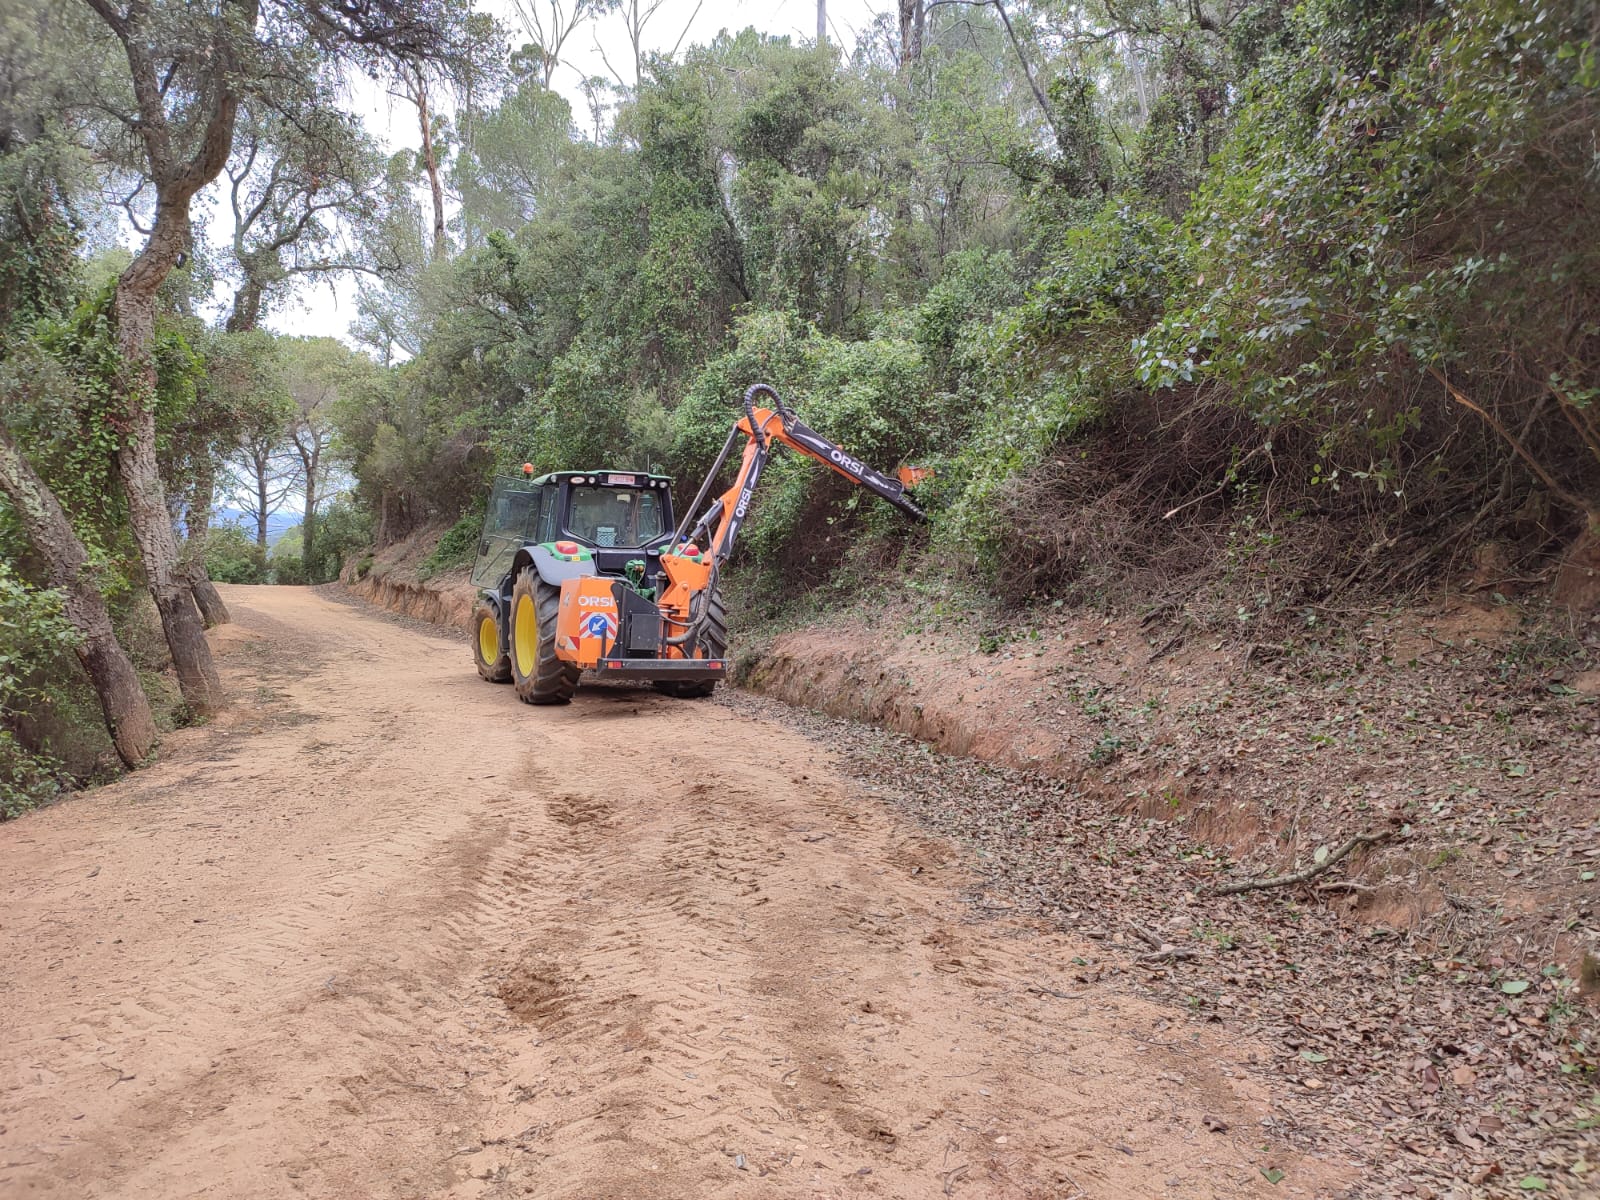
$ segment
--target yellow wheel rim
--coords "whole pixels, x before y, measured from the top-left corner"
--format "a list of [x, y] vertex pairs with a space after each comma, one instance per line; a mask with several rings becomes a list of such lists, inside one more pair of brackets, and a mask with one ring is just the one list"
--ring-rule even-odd
[[485, 616], [480, 622], [478, 634], [479, 640], [479, 649], [482, 660], [487, 664], [494, 664], [499, 655], [498, 632], [494, 619], [490, 616]]
[[533, 676], [537, 660], [539, 635], [535, 605], [531, 596], [525, 594], [518, 597], [514, 617], [513, 633], [514, 651], [518, 674], [525, 678]]

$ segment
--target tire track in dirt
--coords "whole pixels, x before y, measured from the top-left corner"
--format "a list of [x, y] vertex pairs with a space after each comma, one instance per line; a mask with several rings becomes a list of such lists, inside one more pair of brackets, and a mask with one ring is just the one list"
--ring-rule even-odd
[[[802, 738], [722, 708], [618, 689], [584, 689], [569, 709], [529, 709], [475, 677], [461, 645], [390, 626], [296, 588], [228, 590], [240, 622], [216, 635], [237, 705], [217, 726], [174, 736], [160, 764], [116, 785], [0, 829], [0, 996], [11, 1022], [0, 1072], [0, 1194], [8, 1196], [727, 1196], [1239, 1196], [1272, 1193], [1259, 1168], [1280, 1165], [1311, 1196], [1340, 1178], [1336, 1169], [1260, 1144], [1265, 1103], [1236, 1064], [1249, 1049], [1203, 1040], [1164, 1045], [1162, 1011], [1103, 986], [1076, 990], [1067, 940], [1017, 922], [972, 923], [957, 853], [854, 794]], [[1203, 1115], [1224, 1118], [1239, 1134], [1207, 1133]]]

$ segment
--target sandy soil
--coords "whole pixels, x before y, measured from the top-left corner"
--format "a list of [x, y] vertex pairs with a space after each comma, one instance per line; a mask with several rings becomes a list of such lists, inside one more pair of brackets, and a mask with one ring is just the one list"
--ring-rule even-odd
[[160, 763], [118, 784], [0, 827], [0, 1196], [497, 1196], [670, 1198], [724, 1196], [1220, 1197], [1333, 1195], [1350, 1173], [1274, 1142], [1260, 1124], [1274, 1101], [1243, 1067], [1255, 1050], [1106, 984], [1071, 983], [1079, 945], [1042, 927], [973, 910], [957, 894], [971, 880], [957, 854], [859, 793], [796, 732], [722, 707], [625, 690], [583, 689], [570, 708], [535, 710], [475, 676], [464, 644], [395, 626], [302, 589], [224, 589], [238, 622], [213, 634], [238, 703], [218, 724], [169, 738]]

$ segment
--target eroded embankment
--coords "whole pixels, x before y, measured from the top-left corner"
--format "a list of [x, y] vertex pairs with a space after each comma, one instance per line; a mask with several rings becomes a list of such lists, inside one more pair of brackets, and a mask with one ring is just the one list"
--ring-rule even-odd
[[340, 580], [354, 594], [382, 608], [407, 617], [457, 629], [467, 628], [476, 596], [466, 567], [431, 574], [422, 566], [438, 542], [440, 530], [430, 527], [386, 549], [347, 561]]

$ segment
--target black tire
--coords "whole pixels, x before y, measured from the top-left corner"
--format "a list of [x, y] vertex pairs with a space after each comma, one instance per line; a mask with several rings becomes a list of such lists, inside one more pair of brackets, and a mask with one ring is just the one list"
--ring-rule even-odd
[[509, 683], [512, 677], [510, 655], [500, 649], [500, 631], [495, 607], [488, 600], [481, 600], [474, 610], [472, 622], [474, 659], [481, 678], [494, 683]]
[[514, 585], [507, 617], [512, 683], [519, 698], [528, 704], [564, 704], [570, 701], [581, 671], [576, 666], [562, 661], [556, 656], [555, 645], [560, 596], [559, 588], [541, 580], [533, 566], [528, 566], [520, 573]]
[[[709, 611], [700, 636], [700, 646], [704, 648], [706, 658], [724, 659], [728, 640], [725, 608], [720, 590], [713, 592], [709, 600]], [[657, 690], [667, 695], [682, 699], [703, 698], [712, 695], [717, 685], [717, 680], [682, 681], [658, 680], [654, 685]]]

